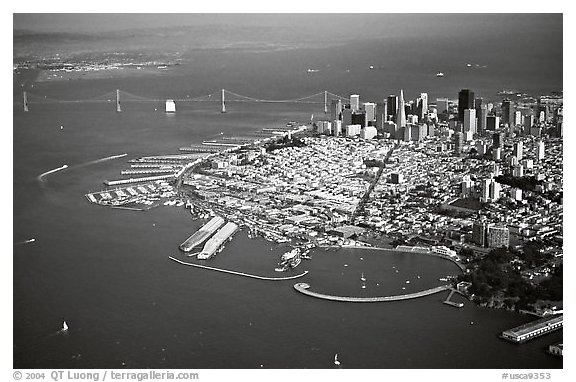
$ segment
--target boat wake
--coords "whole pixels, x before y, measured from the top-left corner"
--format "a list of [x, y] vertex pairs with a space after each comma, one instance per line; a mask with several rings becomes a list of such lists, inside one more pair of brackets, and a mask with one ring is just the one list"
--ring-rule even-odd
[[55, 169], [45, 172], [39, 175], [37, 179], [41, 182], [44, 182], [47, 175], [66, 169], [76, 169], [90, 165], [99, 163], [127, 156], [129, 154], [125, 153], [123, 154], [115, 155], [87, 162], [72, 166], [64, 165]]
[[124, 157], [128, 155], [129, 154], [125, 153], [123, 154], [115, 155], [103, 158], [102, 158], [87, 162], [72, 166], [70, 169], [75, 169], [95, 164], [115, 159]]
[[41, 182], [43, 182], [45, 177], [50, 174], [63, 170], [68, 168], [68, 164], [67, 166], [66, 164], [62, 166], [48, 171], [43, 173], [38, 176], [38, 180]]
[[14, 245], [19, 245], [31, 243], [36, 241], [35, 240], [37, 239], [34, 238], [30, 239], [14, 243]]

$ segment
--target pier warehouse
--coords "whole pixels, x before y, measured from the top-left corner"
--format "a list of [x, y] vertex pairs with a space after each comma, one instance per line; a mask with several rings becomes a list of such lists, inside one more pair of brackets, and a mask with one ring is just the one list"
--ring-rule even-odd
[[563, 326], [563, 315], [561, 315], [548, 318], [542, 318], [532, 322], [502, 332], [501, 337], [509, 341], [519, 343], [524, 342], [542, 335], [562, 328]]
[[222, 217], [216, 216], [203, 226], [196, 232], [180, 245], [180, 249], [185, 252], [189, 252], [195, 247], [201, 244], [213, 234], [219, 228], [224, 224], [224, 220]]
[[206, 243], [201, 253], [199, 253], [197, 258], [202, 260], [204, 259], [208, 259], [214, 256], [216, 253], [228, 239], [231, 239], [232, 235], [238, 230], [238, 226], [232, 222], [228, 222], [210, 239]]

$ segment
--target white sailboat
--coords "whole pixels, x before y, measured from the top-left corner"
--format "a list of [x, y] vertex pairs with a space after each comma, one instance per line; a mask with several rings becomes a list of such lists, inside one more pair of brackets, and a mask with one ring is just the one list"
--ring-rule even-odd
[[66, 331], [68, 330], [68, 326], [66, 322], [67, 321], [63, 321], [63, 324], [62, 331]]
[[339, 362], [337, 352], [334, 357], [334, 364], [336, 365], [340, 365], [340, 360]]
[[364, 282], [365, 280], [366, 282], [366, 278], [364, 276], [363, 272], [362, 272], [360, 280]]
[[166, 100], [165, 108], [165, 112], [168, 113], [172, 113], [176, 112], [176, 106], [174, 100], [170, 99]]

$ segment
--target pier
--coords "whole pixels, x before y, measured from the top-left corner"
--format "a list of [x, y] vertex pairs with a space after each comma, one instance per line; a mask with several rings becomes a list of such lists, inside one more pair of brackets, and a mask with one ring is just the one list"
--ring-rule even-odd
[[398, 295], [379, 297], [359, 297], [339, 296], [329, 295], [311, 291], [309, 289], [310, 285], [306, 283], [298, 283], [294, 285], [294, 289], [299, 292], [312, 297], [333, 301], [346, 302], [358, 302], [362, 303], [371, 302], [385, 302], [405, 300], [417, 298], [426, 296], [442, 292], [451, 288], [451, 285], [445, 285], [409, 294]]
[[453, 288], [447, 297], [443, 302], [443, 303], [454, 307], [461, 308], [465, 305], [461, 302], [459, 303], [452, 301], [451, 300], [452, 297], [457, 291], [454, 289]]
[[180, 264], [209, 270], [241, 276], [251, 278], [262, 280], [273, 281], [280, 281], [296, 279], [305, 276], [309, 271], [304, 271], [303, 273], [296, 275], [292, 276], [280, 277], [270, 277], [262, 276], [240, 272], [211, 267], [198, 264], [188, 263], [177, 259], [169, 255], [169, 259], [170, 259]]
[[563, 315], [554, 315], [556, 316], [542, 318], [528, 323], [502, 332], [500, 337], [508, 341], [515, 343], [522, 343], [538, 337], [556, 330], [562, 329], [563, 325]]
[[135, 183], [152, 181], [173, 179], [175, 177], [174, 173], [169, 175], [151, 176], [147, 177], [137, 178], [135, 178], [116, 180], [104, 181], [104, 184], [108, 186], [112, 186], [122, 184], [128, 184]]

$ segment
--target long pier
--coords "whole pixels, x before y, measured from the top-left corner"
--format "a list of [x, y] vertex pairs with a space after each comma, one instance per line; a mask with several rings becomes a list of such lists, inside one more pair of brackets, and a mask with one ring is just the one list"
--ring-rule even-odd
[[379, 297], [356, 297], [340, 296], [328, 295], [316, 292], [310, 291], [310, 285], [306, 283], [298, 283], [294, 285], [294, 289], [299, 292], [312, 297], [333, 301], [348, 302], [386, 302], [404, 300], [412, 299], [426, 296], [442, 292], [451, 288], [451, 285], [445, 285], [409, 294]]
[[171, 256], [168, 258], [180, 264], [194, 267], [206, 269], [214, 271], [236, 275], [251, 278], [262, 280], [273, 281], [280, 281], [296, 279], [305, 276], [309, 271], [305, 271], [298, 275], [283, 277], [270, 277], [262, 276], [240, 272], [223, 269], [201, 265], [199, 264], [188, 263], [175, 258]]
[[452, 301], [451, 300], [452, 297], [457, 291], [454, 289], [453, 288], [447, 297], [443, 302], [443, 303], [454, 307], [461, 308], [465, 305], [464, 304], [460, 302], [460, 303]]

